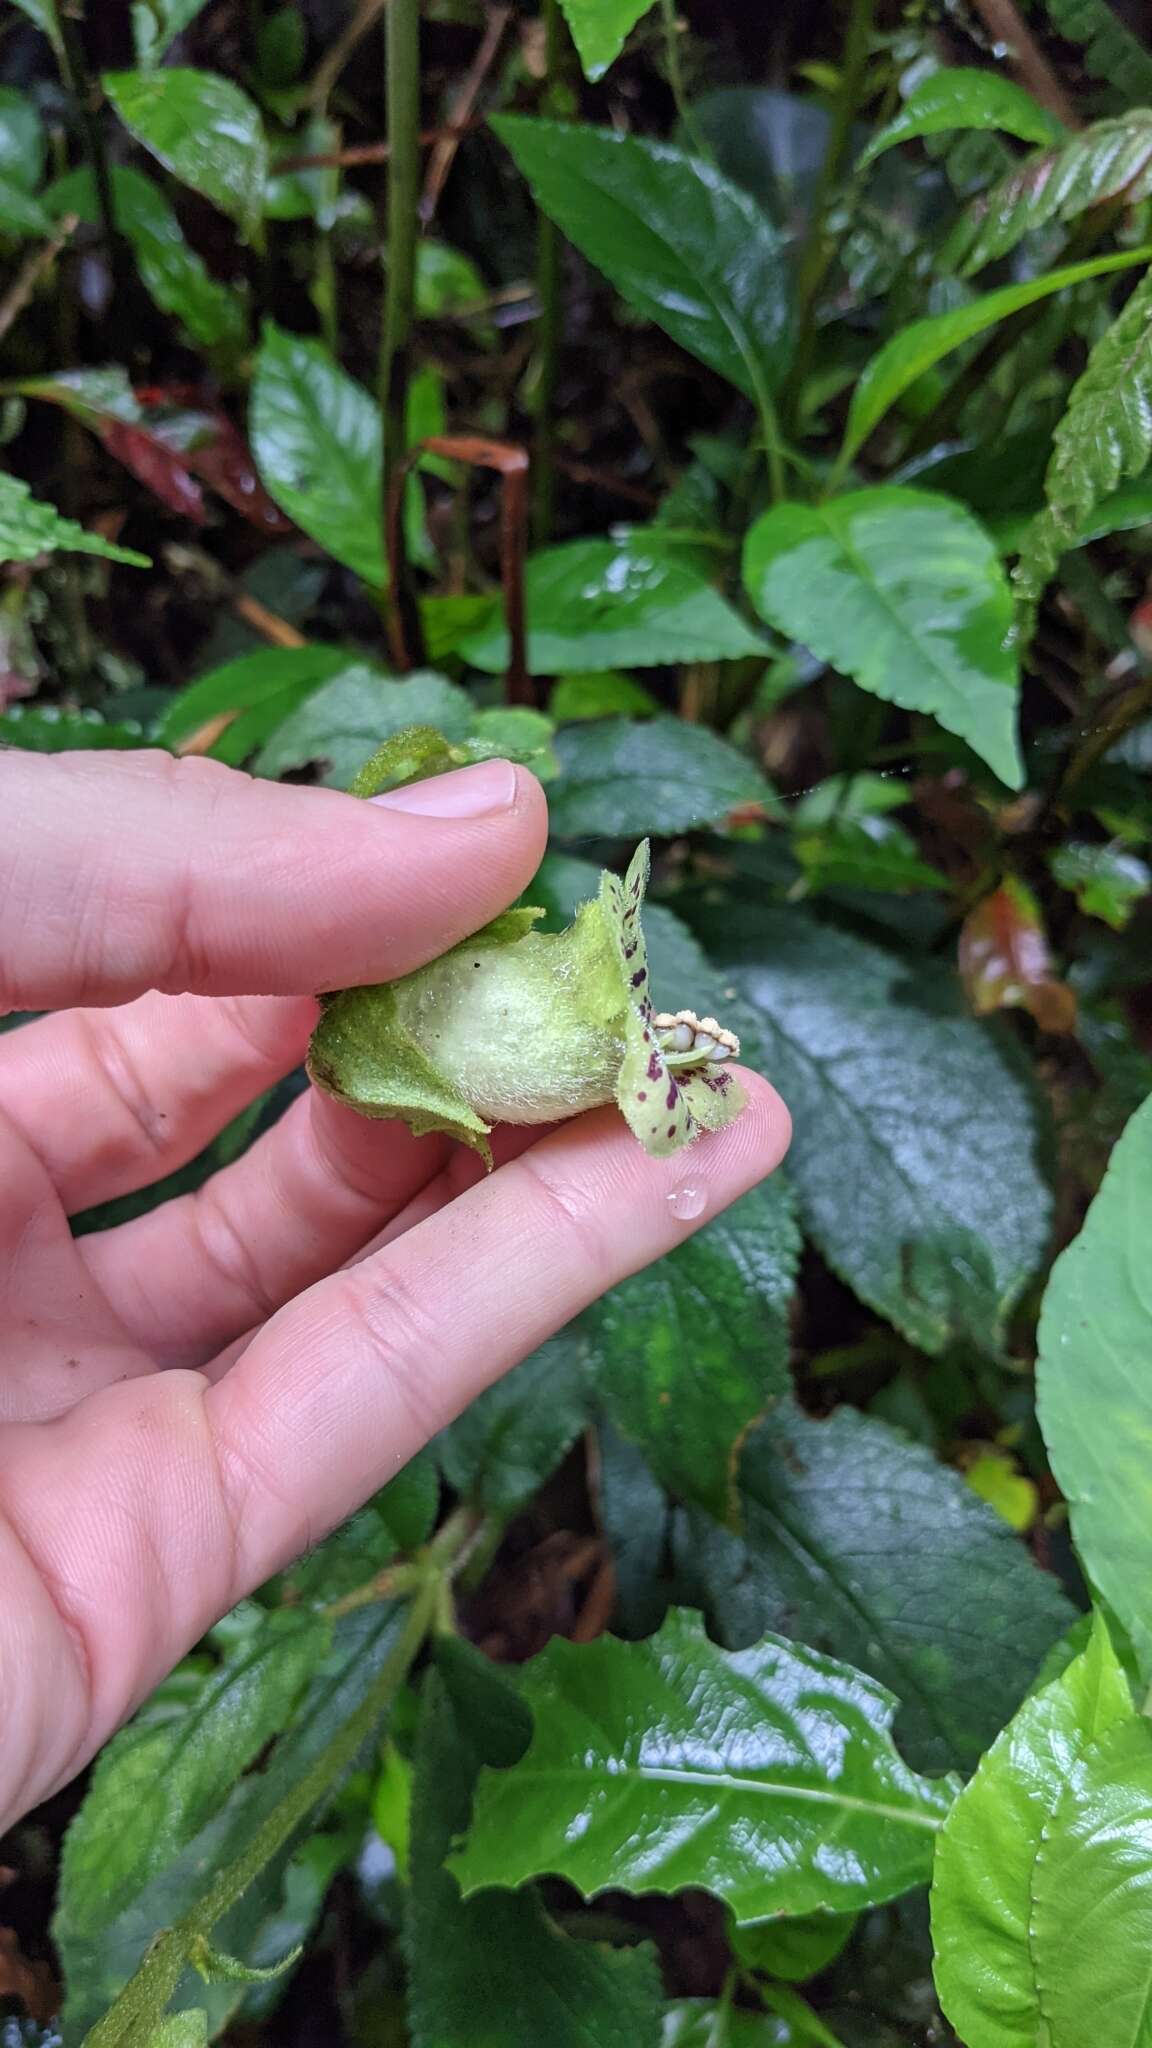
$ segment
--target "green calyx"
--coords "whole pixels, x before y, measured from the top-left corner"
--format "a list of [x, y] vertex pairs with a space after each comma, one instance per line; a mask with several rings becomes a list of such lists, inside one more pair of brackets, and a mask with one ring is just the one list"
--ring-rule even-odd
[[[429, 965], [398, 981], [326, 995], [310, 1049], [307, 1068], [316, 1086], [368, 1116], [403, 1119], [417, 1134], [441, 1131], [472, 1146], [491, 1164], [489, 1134], [494, 1123], [541, 1124], [615, 1101], [641, 1144], [653, 1155], [669, 1154], [736, 1117], [745, 1098], [726, 1062], [737, 1044], [709, 1018], [700, 1026], [690, 1012], [654, 1017], [640, 914], [649, 871], [649, 847], [642, 843], [623, 880], [606, 870], [596, 899], [581, 906], [572, 925], [557, 935], [534, 930], [543, 911], [512, 909]], [[356, 792], [367, 795], [409, 777], [412, 749], [399, 734], [357, 778]]]

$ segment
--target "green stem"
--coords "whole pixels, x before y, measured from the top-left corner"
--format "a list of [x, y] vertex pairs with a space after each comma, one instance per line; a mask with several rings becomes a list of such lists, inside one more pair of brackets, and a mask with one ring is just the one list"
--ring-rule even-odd
[[83, 0], [52, 0], [56, 29], [55, 45], [62, 82], [76, 110], [93, 179], [112, 283], [122, 319], [125, 315], [132, 278], [123, 242], [117, 230], [110, 168], [103, 131], [93, 103], [99, 90], [89, 68], [83, 37]]
[[790, 431], [794, 433], [815, 345], [819, 295], [835, 246], [827, 227], [827, 218], [843, 170], [851, 138], [851, 130], [863, 92], [873, 26], [874, 0], [851, 0], [839, 90], [837, 94], [828, 147], [821, 170], [797, 284], [797, 336], [793, 365], [789, 380], [787, 418]]
[[711, 161], [712, 153], [700, 131], [689, 102], [682, 60], [680, 34], [676, 0], [660, 0], [668, 81], [676, 108], [679, 121], [687, 138], [696, 154]]
[[[541, 209], [537, 215], [536, 286], [539, 309], [533, 400], [534, 428], [532, 495], [532, 537], [536, 546], [546, 545], [552, 536], [555, 508], [556, 395], [563, 316], [563, 242], [557, 226]], [[558, 0], [544, 0], [543, 18], [545, 34], [545, 81], [540, 103], [542, 114], [555, 119], [563, 105], [563, 76], [568, 45]]]
[[425, 1640], [437, 1609], [441, 1578], [431, 1573], [409, 1607], [401, 1632], [365, 1698], [306, 1773], [279, 1802], [253, 1834], [243, 1854], [219, 1875], [195, 1907], [159, 1936], [111, 2010], [86, 2036], [83, 2048], [134, 2048], [156, 2026], [195, 1948], [231, 1908], [317, 1805], [332, 1792], [402, 1685]]
[[[387, 212], [387, 275], [378, 384], [382, 421], [382, 502], [387, 508], [391, 478], [407, 453], [407, 415], [410, 378], [420, 194], [420, 0], [390, 0], [385, 19], [387, 132], [390, 149]], [[393, 614], [393, 648], [403, 648], [407, 668], [419, 666], [423, 658], [419, 613], [403, 540], [403, 521], [389, 600]]]

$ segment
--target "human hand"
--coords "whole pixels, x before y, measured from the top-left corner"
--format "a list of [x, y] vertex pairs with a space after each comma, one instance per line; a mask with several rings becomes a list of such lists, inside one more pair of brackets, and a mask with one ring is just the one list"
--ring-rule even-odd
[[194, 1156], [244, 1105], [300, 1063], [316, 1013], [315, 991], [407, 973], [492, 918], [530, 881], [545, 842], [544, 796], [527, 772], [492, 762], [364, 804], [339, 793], [258, 783], [216, 764], [147, 755], [0, 758], [0, 1011], [60, 1010], [0, 1038], [0, 1827], [71, 1777], [218, 1616], [351, 1513], [478, 1393], [607, 1288], [667, 1250], [771, 1171], [787, 1148], [788, 1115], [770, 1087], [749, 1074], [747, 1113], [692, 1151], [692, 1176], [708, 1203], [688, 1227], [666, 1199], [684, 1179], [684, 1159], [649, 1159], [613, 1110], [594, 1111], [548, 1134], [505, 1131], [494, 1175], [448, 1141], [373, 1122], [309, 1091], [241, 1158], [194, 1192], [118, 1228], [72, 1240], [67, 1216], [150, 1183]]

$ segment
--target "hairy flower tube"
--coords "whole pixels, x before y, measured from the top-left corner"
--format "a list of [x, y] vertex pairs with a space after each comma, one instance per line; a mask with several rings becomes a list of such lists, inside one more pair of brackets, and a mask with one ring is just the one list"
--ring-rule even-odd
[[605, 871], [596, 898], [580, 907], [572, 925], [558, 935], [536, 932], [539, 909], [513, 909], [424, 968], [391, 983], [327, 995], [311, 1045], [307, 1069], [317, 1086], [366, 1115], [402, 1119], [418, 1134], [440, 1130], [473, 1146], [491, 1163], [488, 1139], [493, 1124], [544, 1124], [614, 1100], [647, 1152], [671, 1154], [701, 1133], [732, 1121], [743, 1105], [743, 1092], [726, 1063], [739, 1049], [736, 1037], [711, 1018], [697, 1019], [692, 1011], [655, 1015], [650, 998], [641, 911], [649, 870], [649, 847], [641, 844], [624, 879]]

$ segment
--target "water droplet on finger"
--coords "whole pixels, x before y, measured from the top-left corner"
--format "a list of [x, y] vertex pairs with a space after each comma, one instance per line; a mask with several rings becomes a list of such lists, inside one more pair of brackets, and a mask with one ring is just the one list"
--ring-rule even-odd
[[697, 1219], [704, 1211], [707, 1199], [706, 1190], [701, 1186], [693, 1184], [682, 1187], [673, 1191], [666, 1198], [673, 1214], [677, 1219], [687, 1222]]

